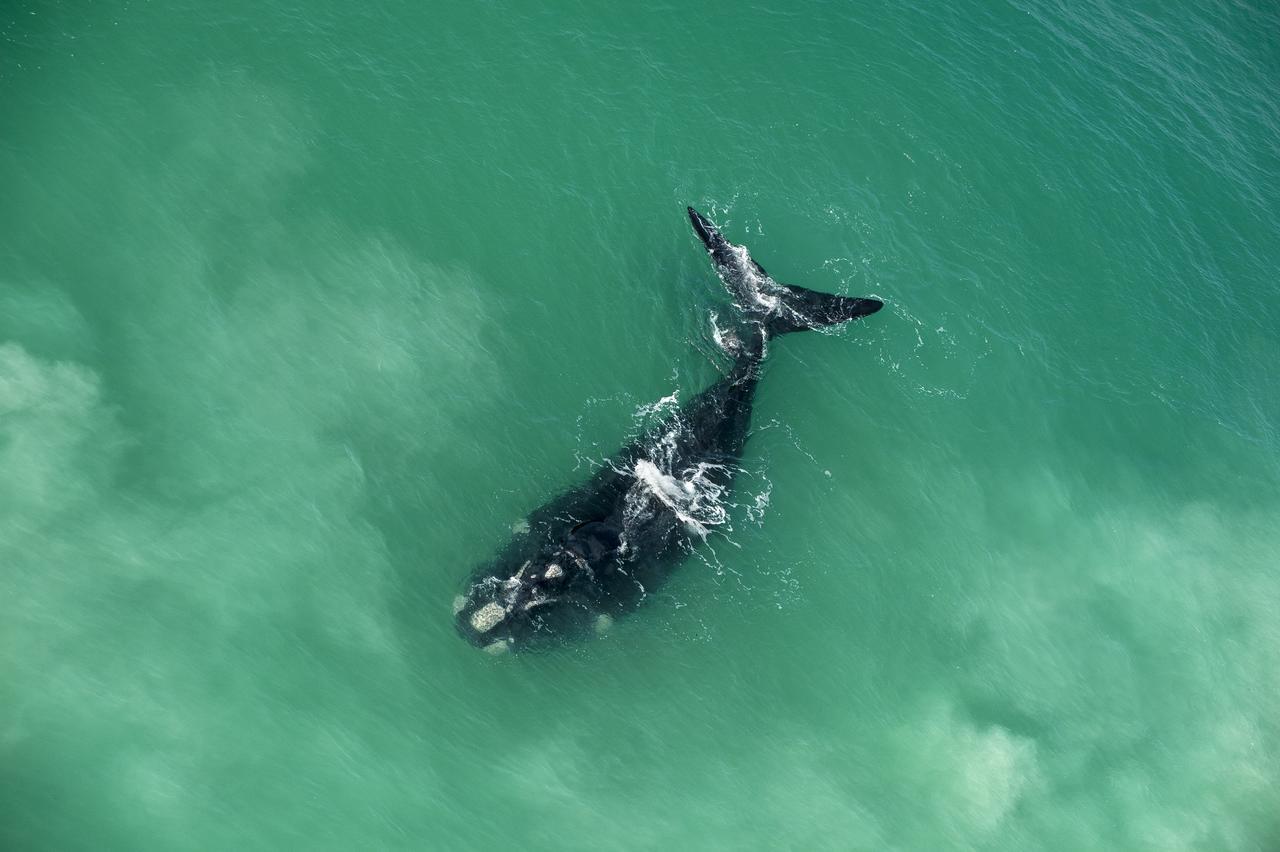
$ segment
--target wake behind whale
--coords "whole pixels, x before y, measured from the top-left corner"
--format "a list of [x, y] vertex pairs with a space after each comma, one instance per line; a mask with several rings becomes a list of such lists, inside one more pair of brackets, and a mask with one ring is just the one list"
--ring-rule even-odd
[[779, 335], [840, 324], [879, 311], [882, 301], [816, 292], [774, 281], [743, 247], [728, 242], [709, 220], [690, 207], [687, 214], [738, 310], [739, 322], [730, 331], [717, 330], [717, 340], [734, 361], [726, 375], [619, 451], [587, 481], [531, 512], [525, 528], [491, 561], [471, 574], [465, 593], [454, 600], [457, 630], [473, 644], [495, 653], [586, 636], [639, 606], [713, 529], [726, 521], [724, 498], [731, 489], [748, 433], [754, 397], [768, 340]]

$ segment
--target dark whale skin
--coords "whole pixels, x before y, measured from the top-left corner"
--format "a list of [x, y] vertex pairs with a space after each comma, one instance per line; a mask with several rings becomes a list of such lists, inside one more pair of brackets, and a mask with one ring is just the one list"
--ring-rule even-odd
[[615, 619], [636, 609], [702, 541], [710, 526], [699, 513], [730, 492], [749, 431], [755, 393], [768, 339], [782, 334], [837, 324], [871, 314], [883, 307], [881, 301], [822, 293], [776, 282], [740, 247], [729, 243], [709, 220], [690, 207], [687, 214], [741, 315], [739, 330], [725, 347], [734, 359], [728, 373], [620, 450], [589, 479], [529, 513], [526, 526], [491, 561], [475, 569], [453, 607], [458, 632], [472, 644], [494, 653], [549, 646], [602, 632]]

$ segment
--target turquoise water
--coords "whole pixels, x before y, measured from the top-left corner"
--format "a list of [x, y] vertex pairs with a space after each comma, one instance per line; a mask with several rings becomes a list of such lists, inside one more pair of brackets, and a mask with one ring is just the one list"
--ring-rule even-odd
[[[1272, 4], [1057, 2], [654, 4], [47, 3], [18, 0], [0, 9], [0, 846], [12, 850], [115, 849], [1274, 849], [1280, 842], [1280, 313], [1275, 284], [1280, 261], [1280, 17]], [[836, 335], [794, 335], [772, 346], [731, 523], [646, 606], [598, 641], [552, 653], [490, 659], [455, 636], [448, 609], [463, 580], [534, 506], [584, 477], [645, 423], [645, 406], [674, 392], [685, 400], [715, 377], [707, 317], [725, 298], [682, 212], [695, 203], [781, 281], [886, 300], [886, 310]]]

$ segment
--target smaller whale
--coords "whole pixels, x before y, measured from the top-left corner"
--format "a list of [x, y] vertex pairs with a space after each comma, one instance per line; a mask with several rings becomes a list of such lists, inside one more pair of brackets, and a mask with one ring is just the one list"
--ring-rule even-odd
[[756, 388], [769, 339], [789, 333], [832, 326], [872, 314], [882, 307], [880, 300], [823, 293], [774, 281], [743, 247], [729, 242], [709, 220], [690, 207], [688, 217], [737, 309], [737, 323], [720, 339], [732, 362], [727, 374], [618, 452], [587, 481], [532, 511], [518, 533], [492, 560], [473, 571], [453, 607], [457, 630], [471, 643], [495, 654], [604, 633], [615, 619], [636, 609], [726, 516], [725, 499], [730, 492], [748, 434]]

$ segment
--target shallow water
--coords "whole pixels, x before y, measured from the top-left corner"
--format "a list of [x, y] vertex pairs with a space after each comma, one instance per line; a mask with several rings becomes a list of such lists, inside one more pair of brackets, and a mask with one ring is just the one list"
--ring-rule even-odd
[[[1280, 266], [1280, 17], [1269, 3], [841, 3], [504, 5], [276, 3], [54, 5], [17, 0], [0, 10], [0, 846], [15, 849], [447, 848], [1272, 849], [1280, 842], [1280, 394], [1276, 271]], [[454, 635], [448, 608], [466, 574], [501, 545], [529, 510], [582, 478], [655, 415], [655, 400], [690, 397], [716, 376], [710, 317], [726, 300], [682, 212], [695, 203], [782, 282], [885, 299], [887, 309], [835, 335], [797, 335], [773, 343], [730, 519], [668, 586], [601, 640], [558, 652], [488, 659]]]

